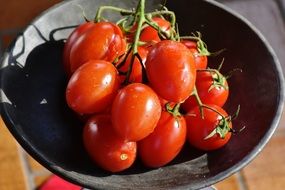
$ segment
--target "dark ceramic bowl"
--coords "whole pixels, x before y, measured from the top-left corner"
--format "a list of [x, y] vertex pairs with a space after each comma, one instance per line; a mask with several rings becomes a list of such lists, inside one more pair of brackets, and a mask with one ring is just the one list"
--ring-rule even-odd
[[[235, 68], [240, 68], [244, 72], [237, 72], [229, 79], [230, 91], [230, 96], [225, 108], [230, 113], [234, 113], [240, 103], [241, 109], [239, 116], [233, 123], [236, 129], [245, 128], [242, 132], [233, 136], [229, 143], [221, 149], [207, 153], [198, 151], [190, 147], [186, 147], [180, 155], [172, 162], [166, 166], [158, 169], [147, 169], [138, 161], [129, 170], [116, 174], [111, 174], [100, 169], [93, 164], [84, 150], [81, 137], [82, 125], [67, 107], [64, 97], [65, 88], [67, 81], [64, 74], [61, 61], [64, 40], [74, 26], [82, 22], [81, 10], [75, 5], [80, 4], [86, 11], [86, 15], [93, 16], [99, 5], [110, 4], [126, 7], [134, 7], [138, 1], [94, 0], [75, 0], [62, 3], [45, 12], [33, 22], [26, 29], [8, 49], [4, 55], [1, 67], [1, 114], [8, 128], [24, 149], [49, 170], [66, 179], [89, 188], [106, 189], [197, 189], [209, 186], [233, 174], [250, 162], [262, 149], [268, 141], [277, 127], [283, 107], [283, 77], [280, 65], [272, 49], [261, 34], [247, 21], [237, 14], [222, 5], [211, 0], [204, 1], [198, 0], [177, 0], [168, 2], [169, 9], [176, 12], [181, 34], [190, 34], [190, 32], [200, 31], [208, 45], [209, 49], [213, 51], [224, 48], [228, 49], [220, 56], [211, 58], [209, 65], [214, 68], [225, 57], [225, 62], [222, 72], [226, 73]], [[148, 1], [148, 8], [155, 7], [156, 1]]]

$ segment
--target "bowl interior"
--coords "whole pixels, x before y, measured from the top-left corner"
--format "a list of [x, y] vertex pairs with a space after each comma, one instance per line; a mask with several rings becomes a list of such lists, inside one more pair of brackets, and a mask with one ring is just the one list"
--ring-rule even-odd
[[[80, 9], [74, 4], [80, 4], [85, 10], [87, 15], [92, 17], [99, 6], [109, 4], [122, 7], [135, 7], [137, 1], [127, 0], [123, 2], [112, 0], [73, 0], [61, 4], [49, 10], [32, 22], [10, 47], [2, 60], [1, 71], [1, 112], [6, 125], [17, 140], [33, 157], [50, 170], [67, 179], [87, 187], [102, 189], [141, 188], [175, 188], [196, 189], [208, 186], [232, 174], [248, 163], [263, 147], [269, 139], [277, 126], [283, 106], [283, 80], [280, 66], [272, 50], [256, 30], [245, 21], [221, 5], [213, 1], [187, 0], [168, 1], [167, 8], [176, 12], [180, 33], [188, 36], [191, 32], [200, 31], [210, 51], [215, 51], [226, 48], [225, 52], [218, 56], [210, 58], [209, 66], [215, 68], [225, 58], [224, 65], [221, 72], [227, 73], [236, 68], [241, 69], [243, 72], [235, 72], [229, 80], [230, 90], [230, 96], [225, 108], [230, 113], [234, 113], [240, 104], [241, 108], [239, 116], [233, 123], [235, 129], [246, 128], [241, 132], [233, 136], [228, 145], [219, 150], [207, 153], [196, 150], [186, 145], [181, 154], [172, 162], [166, 166], [158, 169], [148, 169], [142, 166], [139, 160], [129, 170], [116, 174], [111, 174], [100, 169], [94, 165], [87, 155], [83, 147], [81, 136], [82, 124], [66, 105], [64, 95], [67, 80], [64, 73], [61, 61], [64, 40], [74, 27], [83, 21]], [[154, 8], [158, 1], [148, 1], [148, 9]], [[116, 19], [112, 14], [112, 18]]]

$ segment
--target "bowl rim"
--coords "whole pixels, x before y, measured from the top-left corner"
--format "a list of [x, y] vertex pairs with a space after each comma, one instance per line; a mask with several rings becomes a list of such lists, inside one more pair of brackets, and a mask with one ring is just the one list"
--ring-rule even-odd
[[283, 112], [284, 104], [284, 77], [282, 69], [280, 62], [271, 45], [260, 31], [246, 18], [240, 14], [236, 11], [223, 4], [213, 0], [204, 0], [204, 1], [217, 7], [223, 10], [237, 18], [248, 26], [259, 38], [268, 50], [274, 61], [279, 81], [279, 90], [280, 88], [279, 94], [277, 98], [278, 106], [276, 110], [276, 113], [273, 119], [270, 127], [261, 140], [245, 157], [235, 164], [227, 169], [212, 177], [208, 179], [203, 187], [207, 187], [224, 179], [232, 175], [240, 170], [250, 163], [263, 149], [270, 139], [274, 133], [279, 124]]
[[[272, 57], [275, 64], [276, 70], [278, 75], [279, 83], [278, 85], [280, 90], [277, 98], [278, 106], [276, 112], [269, 129], [262, 138], [260, 142], [242, 159], [236, 163], [232, 166], [214, 176], [210, 177], [204, 181], [204, 183], [197, 186], [198, 189], [208, 187], [234, 174], [247, 165], [259, 154], [270, 139], [278, 126], [283, 112], [284, 102], [284, 77], [281, 65], [276, 54], [273, 49], [269, 43], [260, 31], [248, 20], [243, 16], [234, 10], [225, 5], [214, 0], [202, 0], [205, 2], [218, 8], [235, 17], [247, 25], [247, 27], [253, 31], [265, 46], [269, 52]], [[13, 126], [15, 125], [7, 110], [4, 105], [2, 110], [1, 108], [1, 116], [6, 126], [13, 136], [17, 141], [28, 153], [45, 167], [53, 173], [61, 177], [66, 180], [71, 181], [74, 183], [83, 186], [90, 187], [87, 181], [78, 178], [75, 171], [72, 175], [64, 173], [65, 170], [55, 165], [44, 157], [43, 155], [36, 151], [32, 144], [31, 144], [18, 133]], [[14, 45], [33, 23], [35, 23], [48, 13], [60, 7], [70, 3], [75, 0], [67, 0], [56, 4], [47, 9], [34, 18], [17, 36], [10, 44], [3, 53], [0, 62], [0, 69], [9, 56], [9, 52], [13, 50]], [[1, 76], [0, 85], [0, 102], [3, 103], [7, 100], [5, 95], [2, 89], [3, 81], [3, 76]], [[189, 187], [189, 185], [179, 187]]]

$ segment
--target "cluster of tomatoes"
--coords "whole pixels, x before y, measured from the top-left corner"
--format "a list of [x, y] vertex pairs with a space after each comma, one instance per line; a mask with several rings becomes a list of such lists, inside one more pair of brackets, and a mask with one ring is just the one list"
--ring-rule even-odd
[[105, 21], [87, 22], [77, 27], [67, 39], [64, 50], [64, 66], [67, 74], [70, 78], [66, 90], [66, 100], [70, 108], [80, 115], [88, 117], [83, 130], [83, 139], [85, 148], [95, 163], [104, 169], [113, 172], [121, 171], [130, 167], [138, 156], [147, 167], [157, 168], [167, 164], [177, 156], [187, 140], [195, 147], [204, 150], [214, 150], [226, 144], [231, 136], [231, 118], [222, 108], [228, 97], [228, 85], [225, 77], [217, 70], [207, 68], [207, 57], [209, 53], [205, 48], [205, 43], [197, 36], [192, 36], [191, 40], [179, 38], [173, 27], [173, 23], [160, 16], [155, 15], [151, 18], [144, 17], [144, 22], [138, 18], [127, 32], [122, 25]]

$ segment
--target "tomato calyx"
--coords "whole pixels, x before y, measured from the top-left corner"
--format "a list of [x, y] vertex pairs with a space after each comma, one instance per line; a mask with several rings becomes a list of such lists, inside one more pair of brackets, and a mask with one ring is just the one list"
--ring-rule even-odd
[[212, 89], [217, 88], [225, 88], [223, 89], [228, 90], [228, 86], [225, 84], [227, 84], [226, 80], [227, 78], [220, 73], [219, 70], [220, 69], [199, 69], [201, 70], [197, 70], [197, 72], [210, 72], [212, 77], [213, 82], [209, 89], [208, 90], [209, 93]]
[[217, 134], [221, 139], [224, 139], [226, 136], [228, 132], [235, 133], [240, 132], [246, 127], [244, 127], [238, 131], [235, 130], [230, 127], [230, 123], [238, 116], [240, 109], [240, 105], [238, 105], [238, 107], [235, 113], [231, 116], [225, 116], [215, 109], [209, 106], [205, 105], [203, 105], [204, 108], [209, 109], [217, 113], [221, 118], [218, 123], [217, 125], [211, 133], [204, 138], [204, 140], [206, 140], [212, 137]]
[[200, 56], [209, 56], [213, 54], [208, 51], [206, 43], [202, 40], [202, 36], [200, 32], [197, 31], [196, 33], [198, 34], [192, 33], [192, 35], [190, 36], [182, 36], [179, 38], [183, 39], [187, 40], [186, 39], [195, 41], [197, 45], [197, 49], [199, 53]]
[[217, 125], [211, 133], [204, 138], [204, 140], [206, 140], [212, 137], [217, 134], [222, 139], [223, 139], [227, 136], [226, 135], [228, 132], [235, 133], [241, 132], [245, 127], [237, 131], [231, 128], [230, 125], [231, 121], [235, 119], [238, 115], [240, 110], [240, 105], [238, 105], [238, 107], [235, 113], [231, 116], [226, 116], [226, 117], [221, 113], [215, 109], [205, 104], [203, 104], [199, 96], [197, 90], [195, 85], [192, 95], [194, 95], [198, 104], [200, 115], [203, 120], [204, 118], [204, 113], [203, 108], [208, 109], [216, 113], [220, 116], [221, 119], [219, 121]]
[[202, 36], [200, 32], [197, 32], [197, 35], [193, 34], [195, 33], [192, 34], [195, 39], [196, 37], [197, 42], [195, 43], [197, 43], [197, 47], [198, 51], [201, 56], [209, 56], [213, 54], [208, 51], [206, 43], [203, 41], [202, 40]]
[[172, 107], [171, 108], [171, 103], [169, 102], [165, 104], [165, 109], [168, 113], [172, 114], [175, 118], [181, 116], [181, 112], [180, 114], [179, 110], [181, 104], [180, 103], [176, 104]]
[[173, 116], [176, 121], [178, 127], [180, 127], [179, 117], [183, 116], [182, 115], [179, 111], [181, 103], [179, 103], [175, 104], [172, 108], [171, 105], [171, 103], [169, 102], [165, 104], [165, 108], [166, 112], [167, 112]]
[[[176, 32], [175, 28], [176, 18], [174, 12], [170, 11], [168, 11], [167, 9], [163, 11], [158, 11], [151, 13], [146, 14], [146, 17], [145, 15], [147, 25], [148, 25], [157, 30], [158, 34], [161, 39], [165, 40], [169, 39], [173, 41], [177, 41], [179, 40], [179, 36], [178, 32]], [[171, 25], [170, 30], [167, 31], [163, 30], [162, 29], [156, 22], [154, 22], [153, 18], [158, 15], [163, 16], [161, 15], [165, 14], [169, 15], [171, 19], [170, 20]]]
[[198, 50], [200, 56], [216, 56], [220, 54], [226, 50], [224, 49], [222, 49], [218, 51], [214, 52], [209, 52], [207, 46], [207, 45], [202, 39], [202, 34], [200, 32], [196, 31], [196, 34], [194, 33], [193, 32], [191, 36], [182, 36], [179, 38], [187, 40], [188, 38], [188, 40], [192, 40], [196, 42], [197, 46], [197, 50]]
[[224, 139], [227, 133], [232, 131], [231, 130], [230, 126], [231, 118], [229, 117], [225, 117], [221, 115], [220, 114], [221, 118], [219, 121], [219, 122], [213, 131], [203, 139], [206, 140], [212, 137], [217, 134], [221, 137], [220, 138]]

